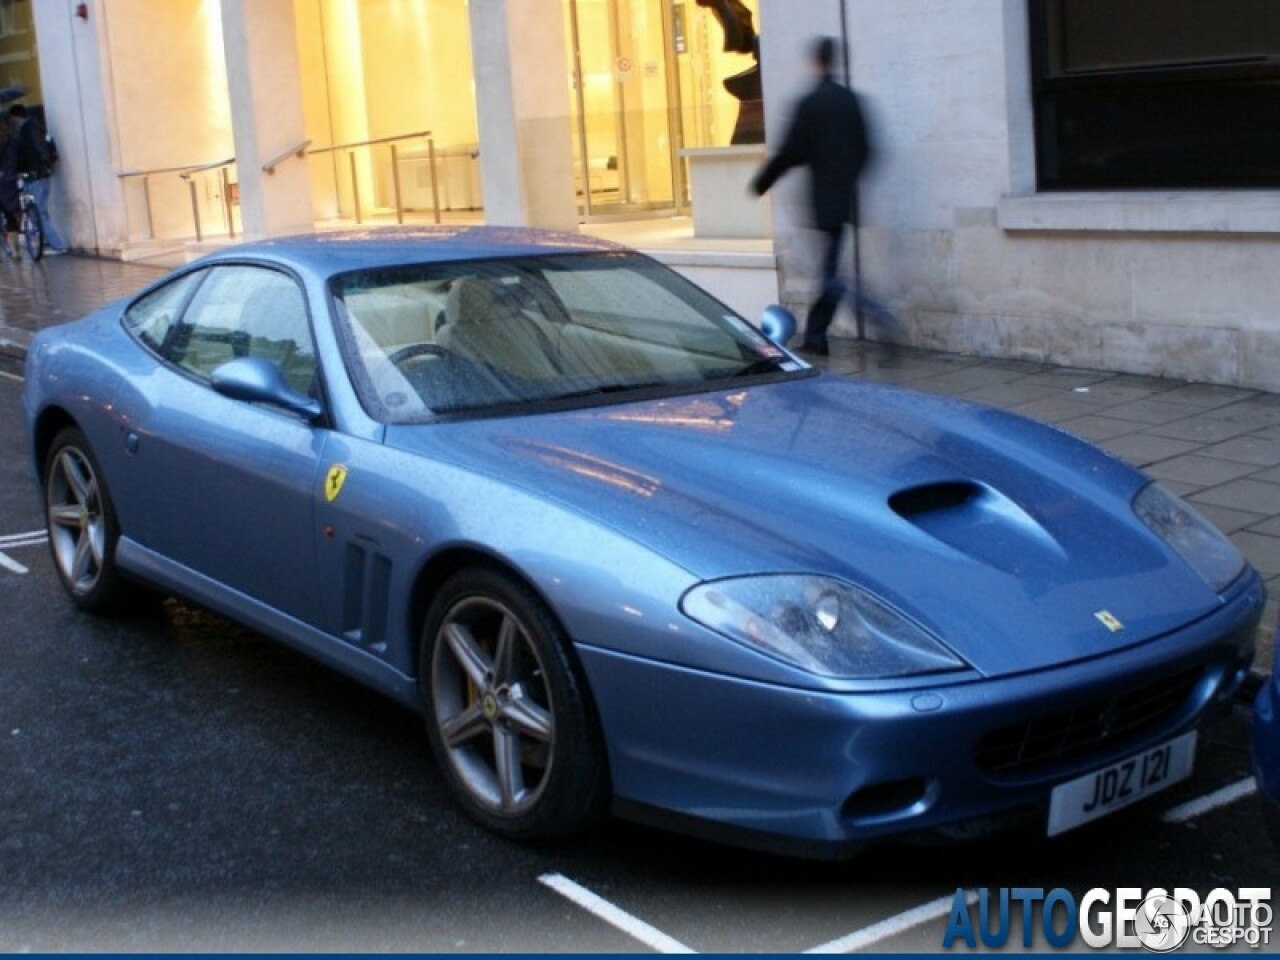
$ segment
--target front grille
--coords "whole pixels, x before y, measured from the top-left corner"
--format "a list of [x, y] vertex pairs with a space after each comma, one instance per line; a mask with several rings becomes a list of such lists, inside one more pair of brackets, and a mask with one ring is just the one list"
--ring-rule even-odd
[[1194, 690], [1201, 675], [1198, 668], [1169, 677], [1165, 677], [1103, 699], [1082, 704], [1067, 711], [1037, 718], [995, 731], [981, 738], [975, 750], [975, 763], [986, 774], [1025, 773], [1078, 758], [1102, 746], [1118, 745], [1157, 729], [1183, 705]]

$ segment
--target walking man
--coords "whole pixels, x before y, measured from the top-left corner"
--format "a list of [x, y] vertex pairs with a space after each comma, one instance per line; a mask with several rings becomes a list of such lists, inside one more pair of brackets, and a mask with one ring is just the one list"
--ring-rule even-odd
[[[857, 182], [871, 152], [867, 129], [859, 99], [853, 91], [832, 77], [838, 41], [825, 35], [814, 42], [811, 56], [819, 80], [816, 86], [799, 101], [791, 117], [783, 145], [763, 166], [750, 185], [757, 196], [763, 195], [786, 171], [799, 166], [808, 167], [811, 177], [809, 202], [813, 226], [823, 234], [822, 289], [807, 317], [802, 345], [797, 352], [821, 356], [829, 354], [828, 331], [838, 306], [847, 291], [839, 275], [840, 258], [846, 226], [857, 227]], [[855, 309], [867, 311], [876, 322], [889, 323], [892, 319], [886, 310], [854, 290]]]

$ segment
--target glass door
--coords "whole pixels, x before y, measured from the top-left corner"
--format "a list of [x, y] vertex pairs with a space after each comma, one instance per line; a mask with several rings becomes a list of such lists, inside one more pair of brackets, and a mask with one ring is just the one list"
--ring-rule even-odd
[[575, 169], [580, 208], [584, 219], [618, 218], [673, 211], [684, 194], [683, 167], [679, 161], [680, 135], [677, 79], [670, 67], [672, 21], [669, 3], [659, 0], [569, 0], [566, 9], [575, 110]]

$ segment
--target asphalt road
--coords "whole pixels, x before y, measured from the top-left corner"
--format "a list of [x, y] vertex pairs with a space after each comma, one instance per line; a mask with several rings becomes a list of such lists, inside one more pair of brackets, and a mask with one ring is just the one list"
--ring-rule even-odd
[[947, 923], [946, 905], [958, 887], [1065, 887], [1079, 896], [1092, 887], [1275, 888], [1280, 901], [1280, 855], [1265, 837], [1256, 798], [1250, 795], [1177, 823], [1163, 815], [1223, 788], [1248, 793], [1247, 715], [1242, 708], [1220, 720], [1201, 741], [1195, 776], [1145, 805], [1052, 841], [1022, 832], [970, 845], [883, 847], [846, 862], [816, 864], [727, 849], [615, 821], [574, 842], [530, 849], [492, 838], [456, 812], [432, 766], [419, 718], [248, 631], [175, 600], [158, 601], [121, 620], [81, 615], [64, 599], [43, 543], [40, 503], [23, 451], [16, 366], [0, 359], [0, 878], [0, 951], [194, 951], [628, 952], [685, 947], [702, 952], [799, 952], [823, 945], [884, 951], [937, 951]]

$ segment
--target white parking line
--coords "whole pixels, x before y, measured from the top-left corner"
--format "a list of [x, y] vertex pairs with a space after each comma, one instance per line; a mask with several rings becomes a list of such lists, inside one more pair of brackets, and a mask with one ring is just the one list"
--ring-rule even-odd
[[[895, 915], [825, 944], [806, 950], [807, 954], [851, 953], [863, 950], [879, 942], [899, 935], [915, 927], [950, 914], [954, 901], [954, 896], [945, 896]], [[971, 905], [977, 901], [977, 894], [971, 890], [966, 896], [966, 901]]]
[[23, 377], [3, 371], [0, 371], [0, 376], [17, 382], [23, 382]]
[[[696, 953], [692, 949], [649, 924], [630, 914], [584, 887], [560, 874], [545, 874], [538, 881], [605, 922], [658, 952], [665, 953]], [[852, 953], [899, 935], [915, 927], [948, 915], [953, 907], [954, 896], [945, 896], [885, 919], [848, 935], [805, 951], [810, 954]], [[971, 905], [978, 900], [976, 892], [970, 890], [965, 899]]]
[[[667, 953], [695, 953], [692, 949], [560, 874], [547, 874], [540, 877], [539, 881], [597, 917], [658, 952]], [[948, 916], [954, 905], [954, 896], [945, 896], [910, 909], [808, 950], [806, 954], [844, 954], [862, 951], [923, 924]], [[1253, 795], [1258, 790], [1255, 778], [1249, 777], [1172, 808], [1162, 815], [1163, 822], [1184, 823]], [[970, 890], [965, 899], [971, 906], [977, 899], [976, 893]]]
[[8, 555], [3, 551], [21, 547], [36, 546], [45, 543], [48, 539], [46, 531], [38, 530], [25, 533], [4, 536], [0, 536], [0, 567], [15, 574], [26, 575], [30, 569]]
[[1170, 809], [1161, 816], [1163, 821], [1173, 823], [1184, 823], [1217, 809], [1229, 805], [1254, 794], [1258, 788], [1254, 777], [1249, 777], [1209, 794]]
[[538, 881], [602, 920], [656, 951], [662, 953], [695, 953], [692, 949], [607, 901], [573, 881], [558, 873], [542, 875]]
[[17, 561], [12, 559], [4, 553], [0, 551], [0, 566], [16, 574], [25, 574], [29, 572], [28, 568]]

